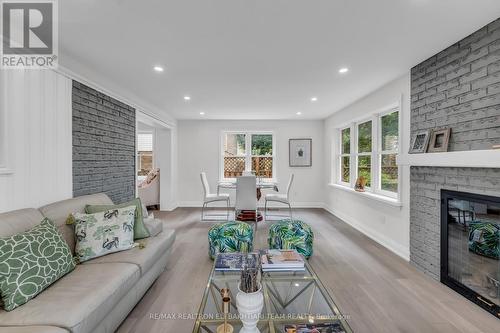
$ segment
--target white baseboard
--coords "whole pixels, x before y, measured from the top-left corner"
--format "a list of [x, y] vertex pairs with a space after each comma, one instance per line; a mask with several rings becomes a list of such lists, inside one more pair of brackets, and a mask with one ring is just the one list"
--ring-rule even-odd
[[331, 210], [328, 206], [324, 205], [324, 209], [331, 214], [337, 217], [370, 238], [381, 245], [385, 247], [389, 250], [402, 258], [406, 261], [409, 261], [409, 249], [399, 244], [388, 238], [384, 235], [372, 229], [367, 228], [362, 224], [352, 217], [340, 212]]
[[[292, 208], [324, 208], [324, 203], [320, 202], [292, 202], [291, 204]], [[202, 207], [203, 203], [202, 201], [181, 201], [178, 203], [178, 207]], [[280, 208], [287, 209], [287, 205], [271, 204], [268, 205], [269, 208]], [[208, 206], [210, 207], [225, 207], [225, 204], [221, 202], [216, 202], [218, 203], [213, 203]], [[264, 208], [264, 204], [259, 202], [259, 208]], [[234, 209], [234, 206], [230, 207]]]

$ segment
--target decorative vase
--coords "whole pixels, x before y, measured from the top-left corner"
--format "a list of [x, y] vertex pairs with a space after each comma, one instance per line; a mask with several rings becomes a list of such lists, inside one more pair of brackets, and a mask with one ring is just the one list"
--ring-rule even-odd
[[246, 293], [241, 290], [238, 284], [238, 293], [236, 297], [236, 303], [240, 319], [243, 325], [242, 329], [238, 332], [243, 333], [260, 333], [260, 330], [256, 327], [259, 320], [260, 314], [263, 308], [264, 300], [262, 290], [262, 285], [259, 285], [259, 289], [255, 292], [251, 293]]

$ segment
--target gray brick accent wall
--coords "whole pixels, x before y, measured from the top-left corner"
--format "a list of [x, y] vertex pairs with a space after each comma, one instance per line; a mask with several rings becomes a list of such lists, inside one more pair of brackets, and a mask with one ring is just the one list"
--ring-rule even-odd
[[424, 129], [439, 129], [445, 127], [452, 127], [449, 151], [455, 151], [489, 149], [495, 144], [500, 144], [500, 18], [411, 69], [411, 125], [412, 133]]
[[434, 278], [439, 280], [440, 276], [440, 209], [441, 189], [496, 196], [500, 196], [500, 169], [482, 168], [457, 168], [451, 167], [447, 168], [429, 167], [411, 167], [410, 194], [410, 262], [422, 271]]
[[119, 101], [76, 81], [73, 81], [72, 98], [73, 113], [72, 117], [73, 135], [73, 195], [78, 196], [102, 192], [107, 193], [115, 203], [122, 203], [135, 197], [135, 109]]
[[[491, 149], [492, 145], [500, 143], [500, 18], [411, 69], [411, 128], [412, 134], [419, 130], [452, 127], [452, 134], [449, 147], [449, 151], [463, 151], [483, 149]], [[500, 196], [500, 169], [439, 167], [411, 167], [410, 180], [410, 262], [419, 269], [435, 279], [440, 280], [440, 198], [442, 189], [496, 196]]]

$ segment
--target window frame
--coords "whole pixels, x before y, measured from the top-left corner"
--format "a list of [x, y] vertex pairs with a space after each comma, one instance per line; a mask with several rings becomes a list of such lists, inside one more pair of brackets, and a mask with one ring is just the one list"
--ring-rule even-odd
[[[337, 182], [341, 185], [352, 187], [352, 167], [353, 163], [352, 159], [352, 155], [353, 145], [352, 147], [353, 139], [353, 125], [343, 127], [338, 130], [339, 146], [339, 156], [337, 164], [338, 168]], [[342, 179], [342, 157], [349, 157], [349, 182], [344, 182]], [[342, 132], [347, 129], [351, 130], [349, 132], [350, 149], [348, 154], [343, 153], [343, 137]]]
[[[382, 155], [395, 154], [397, 158], [401, 153], [402, 124], [401, 107], [401, 103], [397, 102], [383, 108], [367, 117], [360, 118], [338, 128], [336, 132], [336, 140], [338, 140], [335, 162], [337, 170], [335, 173], [335, 184], [354, 189], [356, 181], [358, 177], [358, 158], [361, 156], [371, 156], [371, 186], [366, 188], [366, 192], [394, 199], [401, 199], [401, 191], [402, 183], [401, 168], [398, 166], [398, 188], [397, 192], [393, 192], [382, 189]], [[397, 150], [382, 150], [382, 117], [394, 112], [398, 112], [398, 146]], [[369, 121], [372, 121], [372, 146], [371, 152], [359, 153], [358, 138], [359, 133], [358, 126]], [[342, 182], [342, 157], [350, 156], [350, 183]], [[342, 131], [350, 127], [350, 154], [342, 154]]]
[[[240, 130], [223, 130], [220, 135], [219, 152], [219, 181], [235, 181], [237, 178], [224, 178], [224, 150], [225, 138], [226, 134], [241, 134], [245, 135], [245, 155], [237, 155], [245, 158], [245, 172], [252, 171], [252, 157], [272, 157], [273, 163], [272, 170], [273, 178], [262, 178], [262, 181], [269, 182], [277, 182], [276, 171], [276, 142], [275, 133], [272, 131], [262, 131]], [[253, 155], [251, 147], [252, 143], [252, 135], [272, 135], [272, 155]]]
[[[154, 130], [150, 131], [146, 131], [142, 130], [143, 131], [137, 131], [137, 142], [139, 142], [139, 135], [143, 135], [148, 134], [146, 135], [151, 135], [152, 141], [152, 149], [151, 153], [152, 157], [152, 170], [155, 170], [156, 166], [155, 149], [156, 132]], [[136, 174], [139, 174], [137, 173], [143, 169], [139, 168], [141, 167], [141, 157], [140, 153], [143, 152], [148, 152], [139, 150], [139, 147], [137, 143], [137, 155]]]

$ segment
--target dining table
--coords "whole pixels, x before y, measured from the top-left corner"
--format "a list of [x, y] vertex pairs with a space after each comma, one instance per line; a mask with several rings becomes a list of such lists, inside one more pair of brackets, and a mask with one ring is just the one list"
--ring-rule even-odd
[[[256, 192], [257, 200], [261, 200], [260, 199], [262, 195], [262, 190], [265, 189], [271, 189], [277, 192], [279, 192], [278, 186], [278, 182], [266, 181], [262, 181], [258, 180], [256, 184]], [[217, 194], [219, 194], [221, 188], [222, 189], [236, 189], [236, 178], [234, 181], [232, 180], [219, 181], [217, 185]]]

